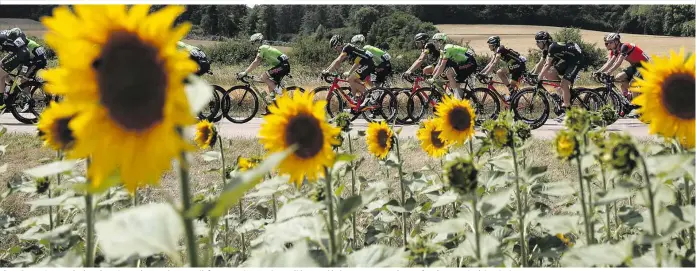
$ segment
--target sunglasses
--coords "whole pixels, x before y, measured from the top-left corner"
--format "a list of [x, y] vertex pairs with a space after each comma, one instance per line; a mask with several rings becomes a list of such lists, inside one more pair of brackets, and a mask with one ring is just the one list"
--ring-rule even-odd
[[605, 44], [606, 47], [609, 43], [610, 42], [608, 42], [603, 43]]

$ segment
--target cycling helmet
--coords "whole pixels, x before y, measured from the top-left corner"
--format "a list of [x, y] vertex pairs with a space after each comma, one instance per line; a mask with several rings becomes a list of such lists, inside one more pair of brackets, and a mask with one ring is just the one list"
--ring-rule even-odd
[[604, 37], [604, 41], [620, 41], [620, 37], [619, 33], [609, 33]]
[[385, 51], [390, 49], [390, 47], [388, 43], [386, 42], [382, 42], [384, 43], [379, 44], [377, 47], [382, 50], [386, 50]]
[[536, 41], [548, 41], [552, 39], [549, 33], [545, 31], [540, 31], [536, 33], [535, 38]]
[[340, 35], [335, 35], [331, 37], [330, 42], [330, 47], [335, 47], [343, 43], [342, 38]]
[[492, 36], [488, 38], [487, 43], [496, 47], [498, 47], [500, 44], [500, 37], [498, 36]]
[[433, 35], [432, 40], [439, 41], [443, 41], [443, 42], [447, 40], [447, 35], [444, 33], [437, 33]]
[[253, 34], [250, 38], [250, 42], [261, 42], [263, 39], [263, 35], [260, 33], [257, 33]]
[[358, 35], [354, 35], [351, 39], [351, 43], [358, 44], [363, 44], [365, 41], [365, 39], [364, 35], [360, 34], [356, 34]]
[[15, 28], [10, 29], [7, 33], [7, 36], [11, 38], [11, 39], [15, 39], [15, 38], [19, 37], [22, 32], [21, 29], [15, 27]]
[[419, 33], [415, 35], [414, 40], [417, 41], [421, 41], [425, 42], [426, 41], [430, 38], [428, 34], [424, 33]]

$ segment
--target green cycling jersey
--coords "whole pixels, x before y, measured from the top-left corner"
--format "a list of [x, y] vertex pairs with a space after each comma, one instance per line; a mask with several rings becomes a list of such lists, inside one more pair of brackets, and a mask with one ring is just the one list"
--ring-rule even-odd
[[44, 52], [44, 50], [42, 49], [37, 51], [36, 49], [42, 47], [42, 46], [33, 40], [29, 39], [27, 40], [29, 41], [27, 45], [28, 50], [30, 53], [30, 59], [33, 59], [39, 56], [42, 56]]
[[[384, 60], [384, 59], [388, 60], [389, 58], [389, 54], [384, 51], [376, 47], [369, 45], [364, 45], [363, 49], [372, 53], [373, 57], [372, 57], [374, 62], [377, 66], [381, 64]], [[385, 59], [382, 57], [386, 55]]]
[[461, 64], [461, 63], [465, 63], [471, 56], [468, 48], [456, 45], [450, 44], [446, 44], [443, 50], [442, 57], [444, 59], [445, 59], [453, 61], [453, 62]]
[[275, 66], [281, 63], [281, 61], [287, 61], [288, 57], [283, 53], [279, 50], [275, 48], [268, 45], [263, 45], [259, 47], [258, 52], [260, 55], [264, 64], [271, 66]]
[[179, 41], [178, 43], [177, 41], [177, 48], [179, 49], [183, 49], [189, 52], [193, 50], [201, 51], [200, 50], [198, 47], [187, 44], [183, 42]]

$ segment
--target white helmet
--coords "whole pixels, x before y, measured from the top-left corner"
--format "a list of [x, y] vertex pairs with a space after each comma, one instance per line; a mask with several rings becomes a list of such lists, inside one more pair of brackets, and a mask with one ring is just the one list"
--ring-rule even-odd
[[620, 41], [620, 37], [619, 33], [610, 33], [605, 36], [604, 41], [612, 41], [617, 40], [615, 41]]
[[441, 41], [443, 42], [447, 40], [447, 35], [444, 33], [437, 33], [433, 35], [431, 39], [437, 41]]
[[253, 34], [250, 38], [250, 42], [254, 43], [255, 42], [259, 42], [263, 41], [263, 35], [260, 33], [257, 33]]
[[365, 37], [361, 34], [356, 34], [358, 35], [354, 35], [351, 39], [351, 43], [357, 43], [361, 44], [365, 42]]

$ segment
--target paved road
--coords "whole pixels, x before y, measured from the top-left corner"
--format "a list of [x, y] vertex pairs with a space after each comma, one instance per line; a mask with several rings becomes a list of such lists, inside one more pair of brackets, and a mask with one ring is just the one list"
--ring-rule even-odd
[[[223, 137], [255, 137], [258, 133], [261, 124], [263, 120], [260, 118], [255, 118], [248, 122], [243, 124], [235, 124], [224, 119], [218, 123], [220, 132]], [[643, 138], [650, 137], [647, 126], [636, 119], [619, 119], [617, 122], [609, 126], [607, 130], [614, 131], [626, 131], [633, 136]], [[7, 113], [0, 116], [0, 125], [7, 127], [8, 132], [31, 133], [36, 133], [36, 126], [23, 124], [14, 119], [11, 114]], [[546, 124], [538, 129], [532, 131], [533, 136], [537, 138], [553, 138], [558, 131], [563, 127], [553, 120], [549, 120]], [[414, 125], [408, 125], [403, 127], [400, 137], [415, 137], [418, 126]], [[354, 121], [354, 130], [365, 130], [367, 127], [367, 122], [361, 119]]]

